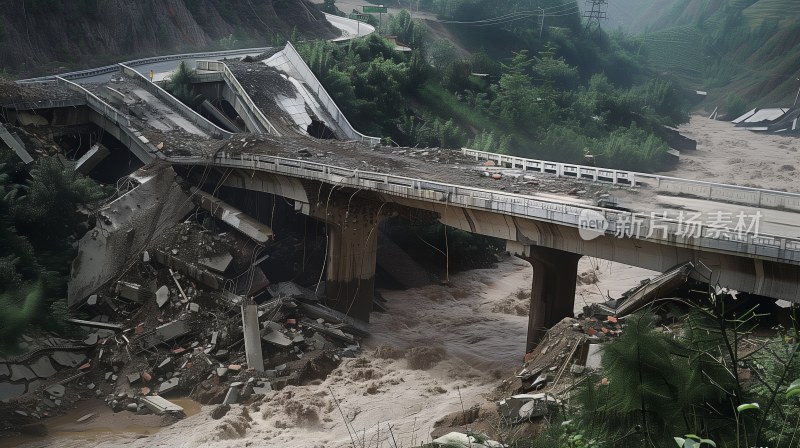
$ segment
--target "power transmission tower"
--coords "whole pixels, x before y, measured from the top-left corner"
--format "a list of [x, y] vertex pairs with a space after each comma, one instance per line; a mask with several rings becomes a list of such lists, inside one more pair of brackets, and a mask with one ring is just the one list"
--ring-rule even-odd
[[584, 14], [584, 18], [586, 18], [586, 26], [585, 30], [587, 33], [594, 28], [599, 29], [601, 20], [606, 20], [607, 16], [608, 0], [586, 0], [586, 6]]

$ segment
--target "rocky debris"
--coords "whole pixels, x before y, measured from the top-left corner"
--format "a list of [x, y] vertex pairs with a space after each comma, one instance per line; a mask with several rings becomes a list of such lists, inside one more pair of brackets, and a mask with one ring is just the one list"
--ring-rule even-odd
[[557, 409], [559, 402], [556, 398], [548, 394], [542, 393], [537, 394], [522, 394], [514, 395], [509, 398], [498, 401], [498, 409], [506, 424], [516, 424], [525, 421], [530, 421], [535, 418], [544, 417]]
[[[281, 262], [283, 246], [276, 244], [254, 258], [252, 240], [231, 230], [211, 232], [193, 224], [180, 224], [154, 239], [147, 247], [148, 257], [135, 256], [133, 267], [92, 294], [94, 305], [82, 307], [90, 318], [71, 322], [85, 332], [80, 344], [55, 338], [46, 339], [46, 351], [38, 355], [42, 338], [25, 340], [30, 354], [23, 360], [0, 360], [0, 398], [25, 399], [14, 408], [35, 419], [58, 414], [80, 399], [101, 398], [115, 412], [170, 413], [175, 405], [164, 398], [193, 392], [193, 398], [204, 403], [234, 405], [285, 387], [325, 378], [344, 357], [357, 356], [360, 350], [359, 338], [367, 334], [363, 325], [336, 311], [322, 305], [313, 290], [299, 284], [284, 282], [271, 294], [266, 289], [268, 282], [255, 294], [236, 294], [238, 277], [255, 263]], [[262, 366], [250, 366], [246, 357], [241, 309], [244, 302], [252, 305], [256, 339], [264, 342], [257, 349], [262, 357]], [[223, 281], [213, 288], [200, 280], [204, 274], [183, 268], [190, 265], [219, 276], [232, 287], [223, 293]], [[160, 258], [158, 254], [167, 254], [185, 263], [181, 265]], [[9, 425], [19, 428], [23, 424], [14, 420]], [[303, 247], [292, 242], [288, 248]]]
[[39, 358], [33, 363], [29, 365], [30, 369], [34, 372], [37, 377], [42, 378], [48, 378], [54, 375], [56, 372], [49, 358], [45, 356]]
[[222, 404], [215, 407], [210, 414], [211, 416], [214, 420], [218, 420], [225, 416], [230, 410], [230, 405], [226, 404]]
[[458, 432], [451, 432], [433, 440], [431, 442], [433, 446], [439, 446], [451, 448], [478, 448], [482, 447], [497, 448], [503, 448], [507, 446], [494, 440], [489, 440], [487, 436], [480, 434], [466, 434]]

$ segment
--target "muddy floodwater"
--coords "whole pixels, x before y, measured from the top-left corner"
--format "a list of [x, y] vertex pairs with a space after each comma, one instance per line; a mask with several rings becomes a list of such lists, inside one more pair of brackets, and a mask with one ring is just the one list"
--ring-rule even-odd
[[[113, 440], [120, 440], [120, 436], [127, 438], [136, 438], [154, 435], [174, 420], [156, 415], [139, 415], [126, 411], [114, 413], [102, 400], [88, 400], [78, 403], [76, 408], [56, 417], [47, 419], [42, 422], [47, 429], [47, 435], [39, 437], [26, 435], [10, 438], [0, 439], [0, 448], [21, 447], [31, 448], [38, 447], [81, 447], [94, 446], [98, 443]], [[170, 401], [182, 407], [188, 417], [194, 415], [201, 411], [201, 404], [187, 398], [170, 398]], [[89, 414], [95, 414], [81, 423], [76, 421]]]

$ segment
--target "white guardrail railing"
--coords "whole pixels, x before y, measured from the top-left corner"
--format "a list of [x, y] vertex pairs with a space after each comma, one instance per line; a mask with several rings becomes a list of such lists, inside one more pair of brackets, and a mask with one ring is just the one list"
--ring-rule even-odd
[[[672, 219], [660, 219], [651, 222], [651, 215], [608, 209], [586, 205], [566, 204], [551, 200], [534, 199], [528, 196], [410, 178], [382, 173], [368, 172], [301, 160], [254, 154], [233, 155], [226, 153], [218, 153], [211, 162], [219, 166], [251, 169], [385, 193], [391, 195], [432, 202], [448, 204], [548, 222], [579, 228], [580, 214], [585, 210], [592, 210], [605, 218], [608, 223], [606, 234], [615, 235], [619, 227], [634, 222], [641, 223], [639, 235], [650, 235], [653, 228], [652, 236], [636, 238], [656, 243], [756, 257], [800, 265], [800, 239], [753, 233], [737, 235], [732, 239], [684, 236], [680, 222]], [[210, 160], [193, 157], [171, 157], [167, 160], [175, 164], [207, 164]]]
[[182, 115], [199, 128], [214, 138], [219, 139], [228, 139], [234, 134], [218, 127], [214, 124], [156, 84], [151, 82], [148, 78], [137, 71], [123, 64], [119, 64], [119, 67], [122, 72], [151, 94], [168, 105], [173, 109], [179, 111]]
[[140, 159], [144, 162], [157, 158], [164, 158], [162, 154], [142, 135], [131, 127], [130, 119], [126, 116], [85, 88], [73, 82], [60, 77], [56, 77], [56, 82], [75, 92], [82, 94], [88, 107], [96, 112], [117, 126], [128, 138], [131, 144], [131, 150], [135, 152]]
[[626, 171], [517, 157], [465, 148], [461, 148], [462, 153], [477, 160], [486, 160], [495, 162], [497, 166], [520, 169], [527, 171], [552, 174], [561, 177], [632, 186], [646, 186], [668, 194], [690, 196], [704, 199], [727, 202], [758, 207], [780, 209], [800, 212], [800, 194], [686, 179], [643, 173]]
[[196, 66], [197, 70], [212, 71], [222, 73], [223, 78], [234, 90], [239, 96], [250, 110], [262, 126], [266, 129], [270, 135], [282, 136], [263, 113], [255, 104], [244, 88], [236, 78], [225, 63], [218, 61], [208, 61], [198, 60]]
[[[257, 47], [254, 48], [194, 53], [178, 54], [137, 59], [121, 63], [131, 67], [149, 64], [183, 59], [204, 58], [231, 56], [250, 53], [263, 53], [271, 47]], [[117, 72], [119, 68], [118, 64], [114, 64], [101, 67], [55, 75], [27, 79], [16, 81], [18, 83], [37, 83], [51, 81], [58, 77], [68, 80], [73, 80]]]
[[[315, 93], [321, 104], [349, 139], [360, 141], [372, 146], [381, 144], [381, 138], [365, 135], [355, 130], [348, 120], [311, 70], [291, 43], [288, 41], [283, 51], [286, 58], [286, 63], [290, 65], [292, 70], [283, 69], [288, 72], [294, 71], [299, 76], [301, 81], [307, 85], [311, 91]], [[275, 67], [281, 69], [280, 64]]]

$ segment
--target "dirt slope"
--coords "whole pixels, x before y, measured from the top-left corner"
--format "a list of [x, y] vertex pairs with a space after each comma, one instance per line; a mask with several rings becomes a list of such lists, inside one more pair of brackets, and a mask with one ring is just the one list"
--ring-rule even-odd
[[322, 14], [305, 1], [275, 0], [144, 0], [135, 2], [120, 0], [77, 0], [68, 2], [56, 0], [0, 0], [0, 69], [19, 75], [47, 74], [63, 67], [78, 68], [113, 62], [121, 58], [154, 55], [175, 52], [250, 46], [265, 46], [284, 39], [295, 31], [302, 36], [324, 38], [336, 36], [340, 33], [327, 22]]

